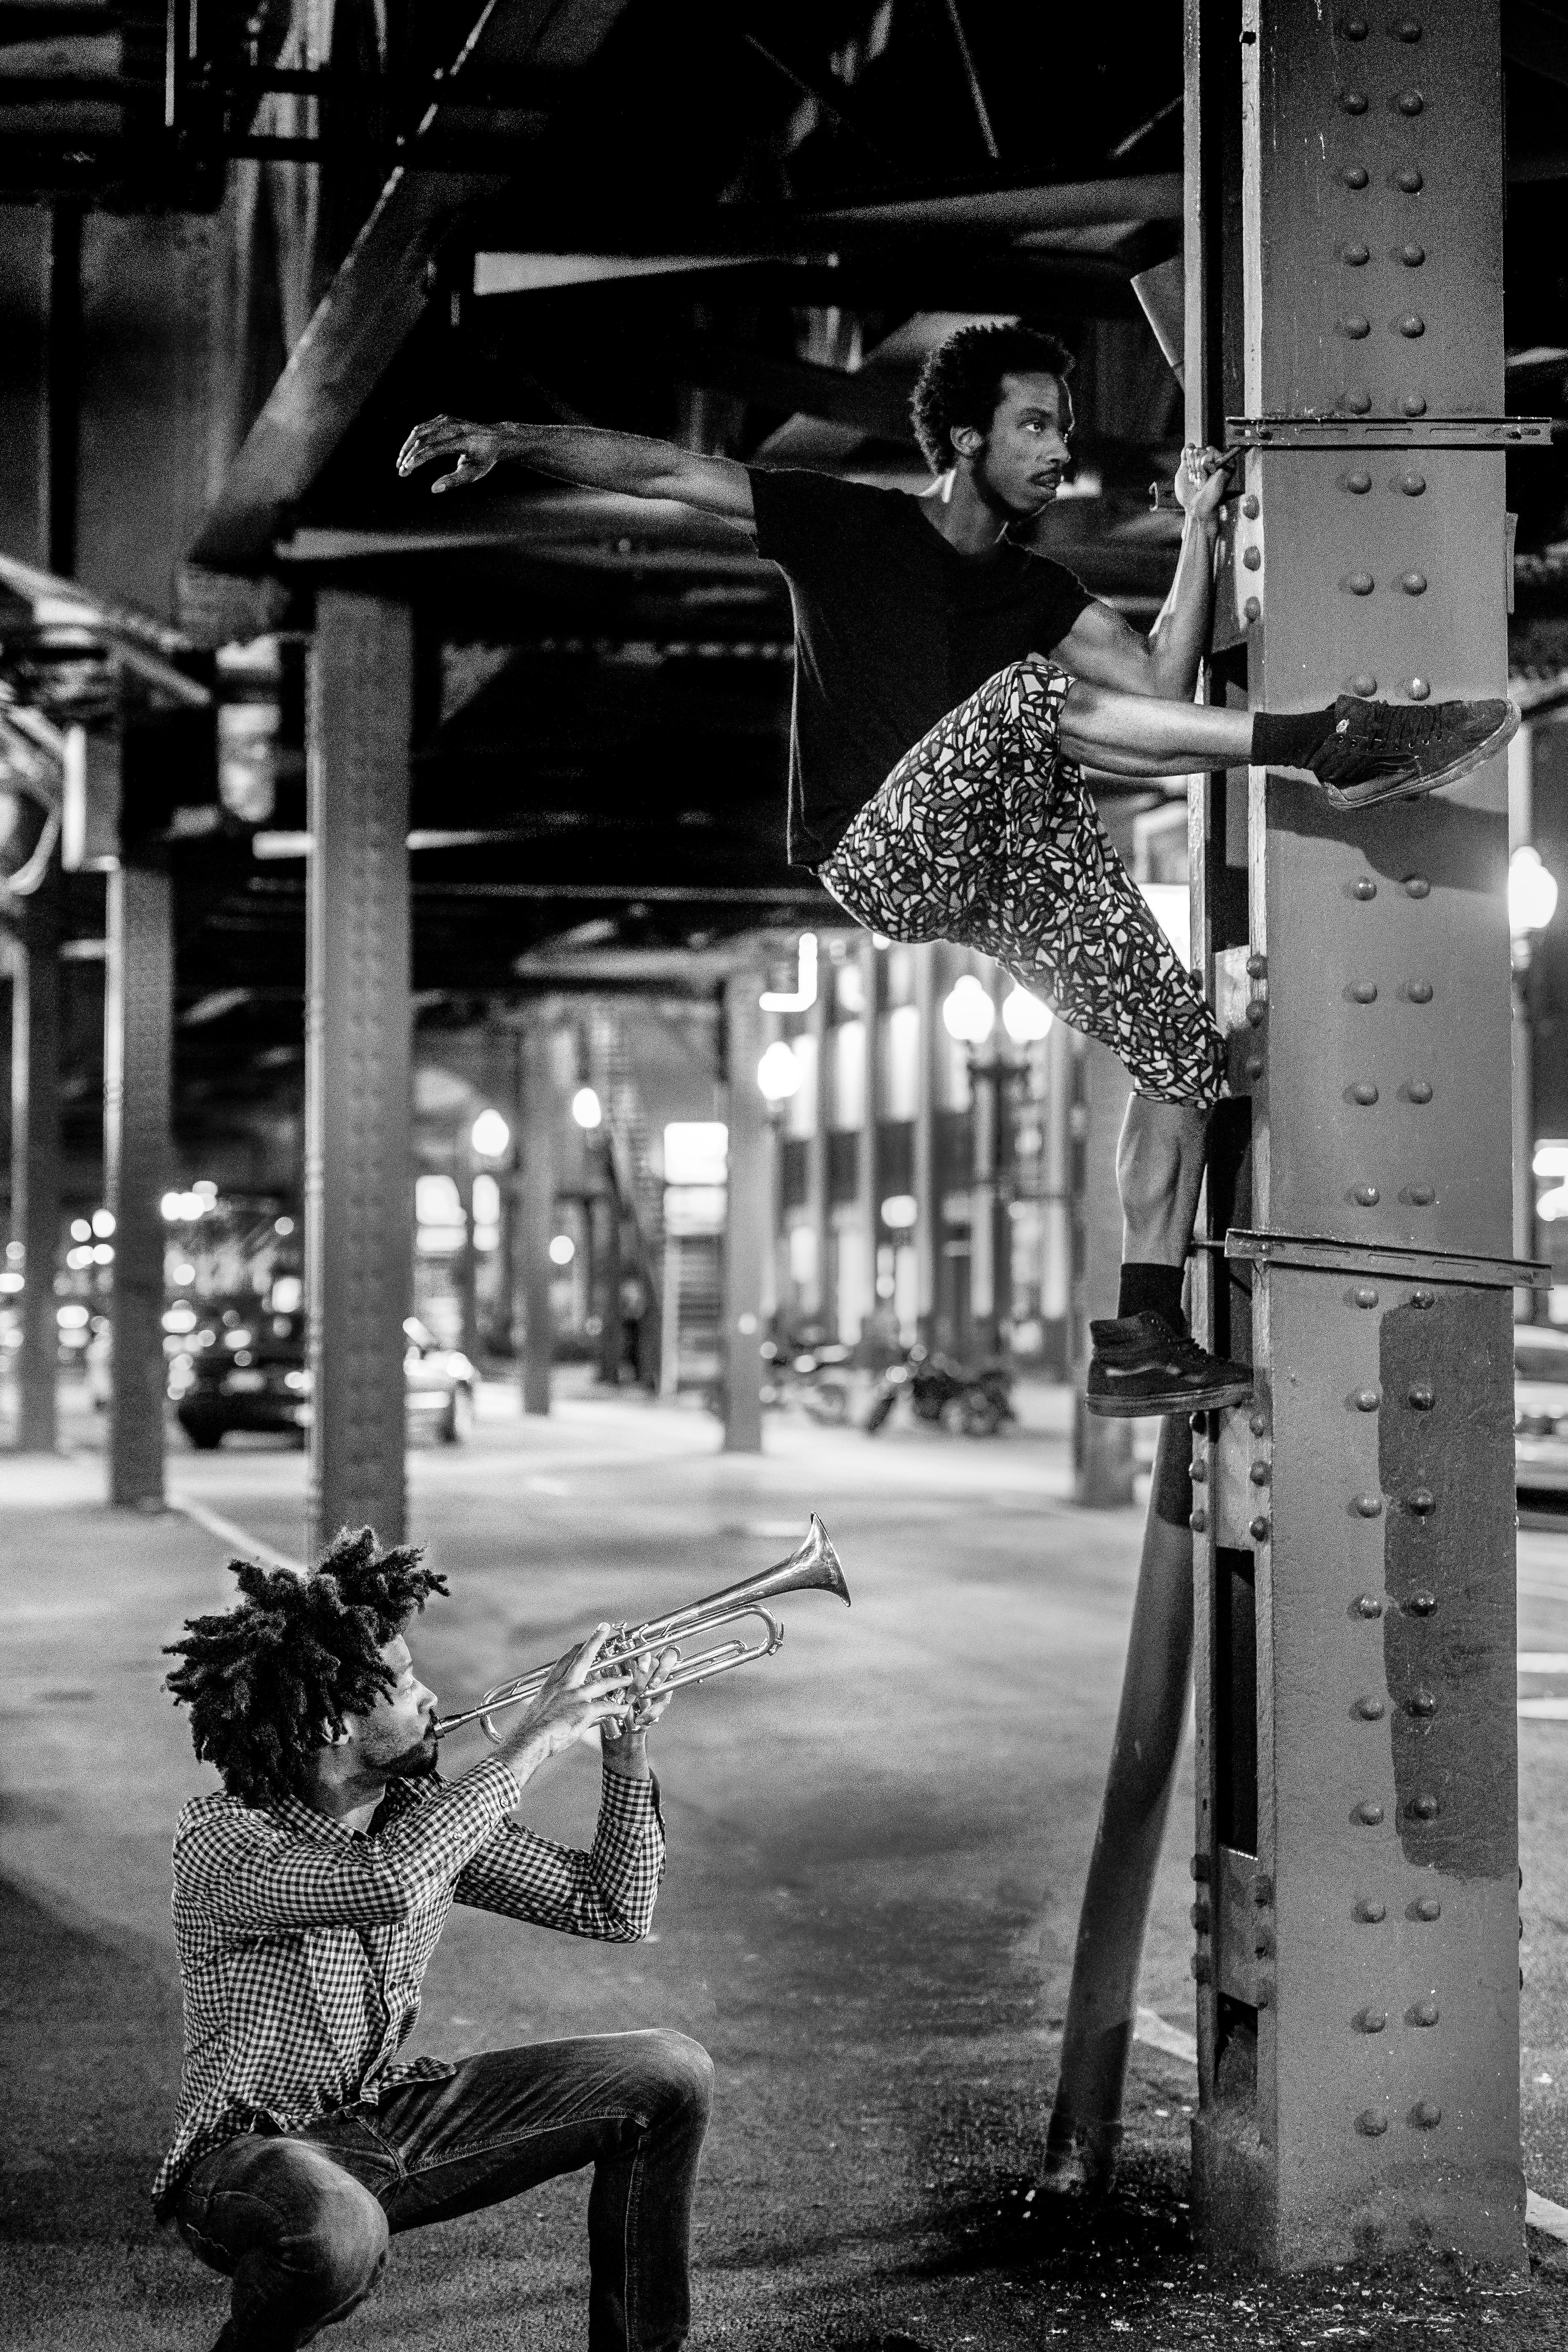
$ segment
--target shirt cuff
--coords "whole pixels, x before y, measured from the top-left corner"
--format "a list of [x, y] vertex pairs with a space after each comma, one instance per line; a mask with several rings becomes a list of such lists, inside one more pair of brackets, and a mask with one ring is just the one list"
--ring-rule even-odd
[[498, 1818], [510, 1812], [522, 1802], [522, 1786], [508, 1764], [499, 1759], [485, 1759], [464, 1774], [461, 1785], [466, 1788], [480, 1790], [494, 1796], [499, 1807]]
[[601, 1817], [606, 1816], [618, 1824], [635, 1830], [646, 1828], [651, 1820], [662, 1826], [657, 1778], [651, 1771], [646, 1780], [637, 1779], [617, 1771], [606, 1761], [602, 1769]]

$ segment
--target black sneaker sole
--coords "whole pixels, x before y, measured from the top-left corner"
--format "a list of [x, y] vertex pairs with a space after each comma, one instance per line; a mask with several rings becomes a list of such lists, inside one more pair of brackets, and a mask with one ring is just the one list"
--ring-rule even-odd
[[1131, 1397], [1085, 1394], [1088, 1413], [1101, 1418], [1133, 1419], [1194, 1412], [1215, 1411], [1247, 1401], [1254, 1392], [1255, 1382], [1232, 1381], [1201, 1388], [1194, 1387]]
[[1432, 775], [1402, 782], [1393, 781], [1347, 792], [1314, 777], [1319, 789], [1337, 805], [1348, 811], [1357, 811], [1392, 800], [1414, 799], [1456, 782], [1497, 755], [1510, 741], [1521, 724], [1521, 713], [1510, 704], [1509, 718], [1479, 745]]

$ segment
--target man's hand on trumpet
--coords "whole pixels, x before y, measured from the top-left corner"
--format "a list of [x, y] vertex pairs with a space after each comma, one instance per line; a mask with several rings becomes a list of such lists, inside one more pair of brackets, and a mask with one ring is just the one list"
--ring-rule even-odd
[[635, 1701], [633, 1668], [601, 1654], [616, 1628], [602, 1622], [591, 1635], [555, 1663], [540, 1689], [504, 1726], [496, 1753], [523, 1780], [552, 1757], [605, 1730], [616, 1729], [630, 1697]]
[[662, 1717], [674, 1694], [665, 1679], [679, 1662], [680, 1652], [669, 1645], [656, 1654], [651, 1654], [630, 1662], [631, 1704], [623, 1715], [608, 1719], [601, 1726], [604, 1759], [615, 1771], [637, 1780], [650, 1777], [646, 1750], [646, 1731]]

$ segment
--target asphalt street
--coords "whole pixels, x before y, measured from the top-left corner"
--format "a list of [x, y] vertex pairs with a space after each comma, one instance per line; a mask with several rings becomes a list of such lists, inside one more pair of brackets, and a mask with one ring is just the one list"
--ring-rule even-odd
[[[1093, 2216], [1049, 2214], [1035, 2191], [1079, 1903], [1114, 1711], [1142, 1520], [1071, 1507], [1064, 1442], [1041, 1427], [988, 1444], [894, 1430], [879, 1441], [773, 1417], [763, 1458], [724, 1457], [703, 1414], [581, 1394], [528, 1423], [492, 1389], [473, 1444], [412, 1456], [413, 1531], [453, 1587], [414, 1632], [416, 1661], [450, 1707], [562, 1646], [590, 1622], [671, 1608], [786, 1554], [817, 1508], [843, 1555], [855, 1607], [811, 1593], [784, 1605], [788, 1637], [778, 1656], [679, 1698], [657, 1739], [671, 1859], [651, 1941], [632, 1948], [588, 1944], [459, 1910], [430, 1969], [417, 2047], [453, 2054], [526, 2039], [663, 2023], [705, 2042], [719, 2073], [699, 2214], [697, 2347], [826, 2352], [1072, 2345], [1514, 2344], [1568, 2341], [1568, 2247], [1532, 2234], [1532, 2273], [1513, 2284], [1331, 2273], [1305, 2283], [1237, 2282], [1197, 2259], [1184, 2200], [1194, 2069], [1177, 2052], [1191, 2016], [1187, 1777], [1160, 1877], [1140, 2000], [1176, 2048], [1136, 2044], [1121, 2188]], [[168, 1835], [181, 1801], [212, 1784], [161, 1685], [163, 1642], [232, 1591], [213, 1517], [294, 1558], [301, 1551], [303, 1460], [264, 1442], [172, 1458], [172, 1482], [205, 1518], [108, 1514], [89, 1434], [62, 1461], [0, 1460], [7, 2075], [1, 2306], [18, 2352], [205, 2347], [218, 2331], [225, 2289], [153, 2222], [145, 2196], [174, 2106], [181, 2017], [168, 1916]], [[563, 2352], [584, 2342], [584, 2177], [400, 2242], [379, 2294], [324, 2342], [385, 2352]], [[1521, 2083], [1531, 2187], [1568, 2205], [1568, 1720], [1520, 1722], [1526, 1989]], [[1568, 1653], [1568, 1534], [1529, 1529], [1521, 1538], [1521, 1650], [1537, 1660]], [[586, 1842], [597, 1767], [580, 1754], [531, 1785], [526, 1818], [547, 1833]], [[1521, 1687], [1568, 1695], [1547, 1668]]]

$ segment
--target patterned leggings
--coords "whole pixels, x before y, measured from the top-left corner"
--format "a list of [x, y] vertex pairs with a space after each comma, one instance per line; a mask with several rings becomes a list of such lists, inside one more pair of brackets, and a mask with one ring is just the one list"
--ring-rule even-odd
[[817, 871], [826, 887], [858, 922], [902, 942], [948, 940], [990, 954], [1028, 989], [1047, 994], [1068, 1024], [1113, 1048], [1146, 1099], [1212, 1105], [1225, 1094], [1225, 1044], [1205, 1003], [1105, 834], [1078, 767], [1058, 751], [1059, 712], [1072, 677], [1032, 658], [1005, 667], [929, 732], [894, 768]]

